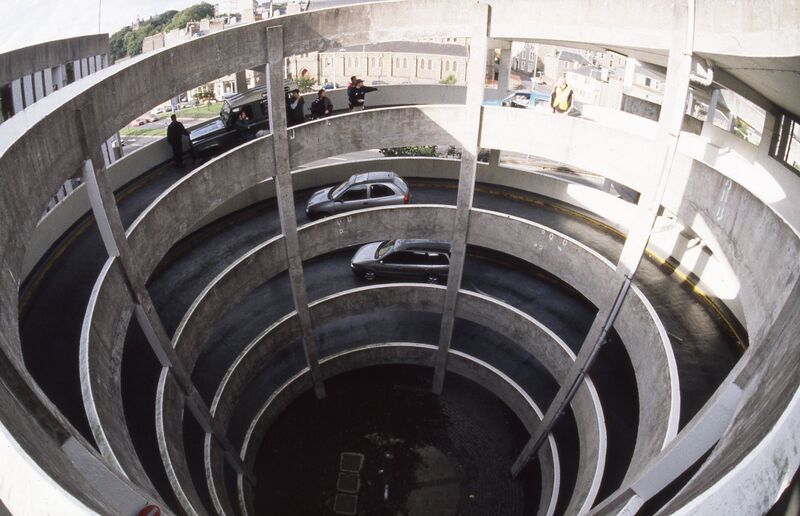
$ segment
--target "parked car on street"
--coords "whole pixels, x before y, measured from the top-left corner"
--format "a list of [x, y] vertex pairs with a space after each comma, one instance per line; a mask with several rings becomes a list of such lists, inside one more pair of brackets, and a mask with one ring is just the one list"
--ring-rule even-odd
[[371, 207], [405, 204], [410, 203], [410, 189], [404, 180], [392, 172], [371, 172], [354, 175], [335, 187], [331, 187], [315, 192], [309, 200], [306, 209], [306, 214], [312, 219], [328, 216], [348, 211]]
[[399, 239], [371, 243], [360, 247], [351, 260], [351, 267], [354, 273], [369, 281], [374, 280], [377, 276], [400, 278], [424, 278], [430, 283], [436, 283], [448, 276], [450, 258], [450, 243], [445, 241], [417, 239]]
[[506, 107], [510, 107], [526, 109], [549, 110], [549, 105], [550, 99], [549, 94], [527, 90], [517, 90], [501, 100], [487, 101], [483, 105], [498, 105]]

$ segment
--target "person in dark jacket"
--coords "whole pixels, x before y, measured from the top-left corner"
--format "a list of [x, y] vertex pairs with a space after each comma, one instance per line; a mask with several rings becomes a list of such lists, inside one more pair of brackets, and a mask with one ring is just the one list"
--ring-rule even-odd
[[287, 101], [287, 126], [289, 127], [305, 122], [304, 109], [304, 101], [300, 95], [299, 89], [295, 89], [290, 92], [290, 97]]
[[189, 132], [185, 128], [182, 123], [178, 122], [176, 115], [172, 114], [171, 117], [171, 122], [168, 126], [167, 131], [167, 140], [172, 148], [175, 164], [180, 167], [183, 165], [182, 157], [183, 157], [183, 136], [189, 136]]
[[325, 88], [318, 90], [318, 98], [313, 101], [310, 108], [311, 115], [315, 118], [322, 118], [331, 114], [333, 110], [333, 106], [331, 100], [326, 95]]
[[365, 103], [365, 94], [379, 89], [372, 87], [364, 86], [363, 80], [356, 80], [356, 87], [353, 89], [349, 99], [351, 107], [350, 111], [360, 111], [364, 109]]
[[347, 86], [347, 93], [349, 105], [349, 107], [351, 110], [353, 106], [351, 98], [352, 99], [353, 92], [356, 88], [357, 76], [351, 76], [350, 81]]

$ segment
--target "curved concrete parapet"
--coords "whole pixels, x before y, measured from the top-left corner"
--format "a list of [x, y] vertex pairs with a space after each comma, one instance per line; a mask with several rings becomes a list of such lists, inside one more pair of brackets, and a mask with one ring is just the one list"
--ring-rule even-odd
[[179, 239], [185, 236], [198, 220], [238, 193], [274, 175], [274, 167], [272, 149], [272, 136], [268, 135], [249, 142], [210, 161], [172, 185], [157, 198], [139, 215], [126, 232], [133, 253], [146, 277], [153, 271], [160, 260]]
[[184, 445], [183, 417], [193, 417], [184, 410], [186, 400], [181, 388], [170, 372], [168, 368], [162, 368], [158, 384], [155, 413], [155, 426], [159, 449], [169, 483], [182, 510], [190, 516], [207, 514], [208, 510], [204, 505], [191, 476], [186, 459], [186, 449]]
[[[89, 301], [81, 332], [80, 355], [80, 374], [84, 406], [93, 436], [103, 457], [111, 464], [137, 484], [147, 489], [155, 499], [159, 498], [140, 461], [130, 436], [122, 402], [121, 383], [121, 364], [126, 332], [133, 313], [133, 303], [118, 259], [110, 258], [103, 267], [101, 274], [103, 281], [96, 284]], [[98, 299], [103, 299], [103, 303], [98, 303]]]
[[[542, 412], [532, 399], [514, 382], [500, 371], [479, 359], [451, 349], [447, 370], [470, 379], [492, 392], [509, 407], [531, 433], [541, 419]], [[324, 377], [329, 378], [360, 368], [386, 364], [400, 364], [432, 367], [436, 350], [436, 346], [414, 343], [383, 343], [354, 348], [322, 358], [320, 363]], [[248, 429], [242, 448], [241, 457], [247, 467], [252, 469], [258, 451], [263, 441], [264, 436], [276, 418], [299, 396], [312, 388], [306, 367], [287, 381], [270, 395], [254, 416]], [[560, 485], [560, 466], [555, 439], [551, 434], [538, 455], [540, 461], [542, 486], [538, 515], [551, 516], [555, 511]], [[237, 480], [240, 511], [244, 514], [254, 514], [252, 503], [252, 491], [245, 486], [243, 475], [238, 475]]]
[[[467, 291], [462, 291], [456, 315], [491, 329], [518, 343], [525, 353], [539, 361], [560, 381], [565, 377], [575, 358], [563, 342], [534, 319], [504, 303], [485, 296]], [[400, 283], [357, 288], [330, 296], [311, 303], [309, 308], [316, 324], [321, 325], [339, 318], [370, 312], [400, 309], [440, 313], [444, 302], [444, 287]], [[578, 475], [567, 512], [577, 513], [589, 510], [600, 485], [605, 464], [606, 436], [602, 406], [593, 383], [588, 379], [581, 386], [572, 404], [579, 435], [579, 462]], [[299, 330], [295, 315], [291, 313], [270, 326], [247, 346], [228, 369], [215, 395], [211, 410], [217, 422], [226, 428], [236, 405], [236, 401], [249, 383], [268, 366], [278, 353], [296, 341]]]
[[[680, 397], [677, 368], [668, 336], [656, 313], [638, 288], [632, 287], [633, 296], [627, 297], [614, 326], [621, 338], [634, 368], [639, 398], [639, 424], [635, 449], [627, 475], [635, 474], [651, 459], [656, 456], [677, 433], [680, 408]], [[578, 289], [588, 300], [596, 305], [604, 293], [605, 285], [611, 284], [614, 272], [612, 264], [579, 242], [544, 226], [514, 217], [473, 208], [467, 243], [506, 253], [532, 263]]]
[[104, 55], [108, 53], [109, 47], [109, 36], [105, 34], [94, 34], [84, 36], [55, 40], [13, 50], [8, 52], [0, 53], [0, 85], [5, 85], [18, 78], [84, 58]]

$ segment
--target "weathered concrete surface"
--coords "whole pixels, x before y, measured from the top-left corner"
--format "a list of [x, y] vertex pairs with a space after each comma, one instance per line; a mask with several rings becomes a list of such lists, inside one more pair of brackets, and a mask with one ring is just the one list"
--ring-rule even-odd
[[[544, 352], [556, 357], [544, 359], [557, 371], [568, 369], [575, 357], [560, 340], [530, 317], [488, 297], [463, 291], [456, 315], [493, 329], [511, 339], [522, 338], [522, 348], [538, 360], [537, 353]], [[318, 300], [311, 305], [311, 313], [316, 325], [322, 325], [328, 321], [372, 311], [411, 308], [418, 311], [441, 313], [445, 290], [441, 287], [407, 284], [390, 284], [355, 289]], [[247, 384], [264, 371], [279, 353], [298, 338], [299, 323], [295, 314], [290, 314], [270, 326], [243, 350], [228, 370], [215, 395], [212, 411], [217, 422], [226, 427], [240, 396]], [[606, 434], [602, 406], [590, 379], [580, 387], [572, 406], [578, 427], [580, 453], [578, 475], [568, 511], [579, 512], [590, 507], [599, 488], [605, 463]]]
[[[123, 474], [151, 493], [154, 500], [159, 498], [140, 461], [130, 436], [122, 402], [121, 383], [121, 364], [125, 337], [133, 312], [133, 301], [125, 283], [125, 279], [118, 260], [109, 258], [102, 273], [106, 281], [95, 285], [83, 324], [91, 325], [82, 332], [80, 355], [81, 386], [84, 400], [84, 405], [94, 438], [103, 457]], [[105, 303], [95, 304], [99, 298], [105, 299]], [[123, 308], [121, 313], [117, 311], [118, 306]], [[103, 324], [113, 320], [115, 324]]]
[[226, 485], [225, 474], [225, 455], [219, 444], [211, 434], [206, 434], [204, 445], [204, 456], [207, 484], [217, 514], [228, 515], [235, 515], [234, 502], [229, 495]]
[[[324, 375], [328, 378], [360, 368], [383, 364], [406, 364], [433, 367], [435, 346], [407, 343], [389, 343], [362, 347], [325, 357], [321, 362]], [[448, 365], [450, 371], [475, 381], [498, 396], [511, 409], [530, 431], [541, 416], [541, 410], [516, 384], [499, 371], [469, 355], [454, 351]], [[306, 370], [300, 372], [272, 394], [252, 420], [242, 451], [242, 458], [249, 467], [253, 467], [255, 458], [264, 436], [274, 420], [300, 395], [311, 387]], [[539, 514], [549, 515], [553, 513], [558, 495], [560, 470], [555, 439], [551, 436], [539, 455], [542, 469], [542, 492]], [[251, 507], [240, 477], [239, 488], [240, 508]]]
[[192, 479], [186, 459], [186, 451], [184, 444], [182, 418], [193, 416], [185, 409], [185, 395], [168, 368], [162, 368], [159, 380], [156, 402], [156, 414], [155, 423], [159, 449], [169, 482], [183, 511], [190, 515], [197, 515], [206, 514], [209, 510], [203, 504]]
[[[634, 286], [633, 295], [626, 300], [615, 326], [627, 350], [636, 373], [639, 397], [639, 425], [631, 469], [636, 470], [657, 454], [676, 433], [680, 409], [677, 370], [668, 337], [659, 319], [643, 295]], [[509, 216], [502, 216], [481, 210], [473, 210], [474, 224], [470, 227], [469, 243], [503, 252], [527, 261], [540, 267], [573, 286], [595, 305], [606, 295], [606, 287], [615, 283], [613, 265], [580, 243], [536, 224]]]
[[0, 85], [5, 85], [16, 79], [32, 73], [61, 65], [78, 59], [106, 54], [109, 52], [109, 34], [97, 34], [50, 41], [17, 49], [4, 53], [0, 53]]

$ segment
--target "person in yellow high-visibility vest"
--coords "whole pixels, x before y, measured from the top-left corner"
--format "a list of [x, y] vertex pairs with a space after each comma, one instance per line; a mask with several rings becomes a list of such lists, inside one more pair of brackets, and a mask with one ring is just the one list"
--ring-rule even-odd
[[550, 101], [551, 107], [554, 113], [567, 113], [573, 106], [573, 91], [566, 81], [564, 77], [558, 79], [558, 81], [551, 95]]

